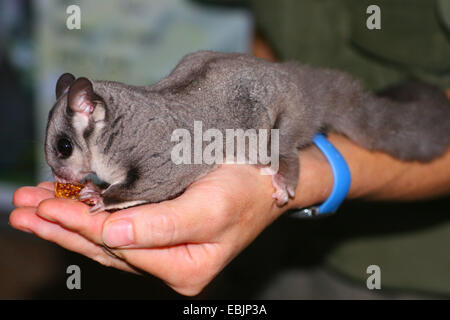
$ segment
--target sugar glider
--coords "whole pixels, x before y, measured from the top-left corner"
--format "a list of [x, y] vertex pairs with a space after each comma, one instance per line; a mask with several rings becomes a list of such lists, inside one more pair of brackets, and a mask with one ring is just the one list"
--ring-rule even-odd
[[201, 121], [204, 129], [213, 128], [223, 130], [232, 128], [249, 129], [279, 129], [279, 170], [272, 177], [277, 204], [281, 206], [294, 196], [299, 174], [299, 149], [311, 144], [313, 136], [319, 132], [333, 131], [344, 135], [364, 148], [385, 152], [401, 160], [427, 162], [443, 154], [450, 145], [450, 104], [444, 93], [430, 85], [412, 82], [388, 89], [378, 95], [365, 91], [360, 84], [345, 73], [336, 70], [320, 69], [294, 63], [275, 63], [244, 54], [201, 51], [185, 56], [169, 75], [155, 84], [147, 86], [134, 86], [112, 81], [93, 81], [83, 77], [77, 78], [67, 73], [60, 76], [56, 86], [56, 102], [50, 112], [46, 129], [45, 156], [57, 182], [76, 182], [93, 173], [104, 183], [103, 188], [89, 186], [83, 189], [81, 199], [95, 203], [90, 212], [124, 207], [170, 199], [182, 193], [192, 182], [215, 168], [213, 164], [175, 164], [171, 159], [171, 151], [174, 145], [170, 138], [175, 129], [184, 128], [192, 132], [194, 121]]

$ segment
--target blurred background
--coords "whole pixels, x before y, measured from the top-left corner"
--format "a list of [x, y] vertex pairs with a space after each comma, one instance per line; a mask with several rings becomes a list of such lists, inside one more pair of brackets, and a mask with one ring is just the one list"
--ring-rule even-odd
[[[366, 27], [368, 1], [293, 0], [227, 1], [157, 0], [105, 1], [0, 0], [0, 245], [0, 299], [71, 298], [147, 298], [151, 299], [182, 298], [157, 279], [132, 275], [103, 266], [31, 235], [12, 229], [8, 224], [12, 195], [17, 187], [52, 179], [43, 157], [43, 143], [47, 115], [53, 104], [56, 80], [64, 72], [95, 79], [109, 79], [139, 85], [154, 83], [169, 73], [183, 55], [200, 49], [249, 53], [271, 60], [296, 60], [315, 65], [339, 68], [358, 76], [370, 89], [378, 89], [410, 77], [419, 78], [450, 89], [450, 0], [409, 0], [410, 10], [405, 10], [405, 1], [376, 1], [382, 9], [382, 32], [370, 32]], [[345, 204], [336, 216], [316, 221], [299, 221], [283, 216], [271, 226], [221, 273], [197, 298], [335, 299], [446, 298], [450, 298], [450, 212], [448, 199], [410, 204], [373, 204], [356, 202]], [[382, 272], [382, 291], [369, 291], [366, 286], [366, 268], [372, 264], [380, 265]], [[66, 267], [74, 263], [82, 269], [82, 290], [67, 290], [66, 285]], [[81, 30], [68, 30], [66, 8], [73, 4], [81, 7]]]

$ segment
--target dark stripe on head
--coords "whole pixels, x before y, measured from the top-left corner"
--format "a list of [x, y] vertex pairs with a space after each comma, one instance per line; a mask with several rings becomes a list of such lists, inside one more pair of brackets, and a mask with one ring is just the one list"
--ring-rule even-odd
[[119, 133], [119, 131], [115, 131], [109, 136], [105, 147], [103, 151], [104, 154], [107, 154], [110, 149], [115, 138]]
[[122, 115], [118, 117], [113, 121], [113, 122], [111, 126], [111, 129], [114, 129], [119, 122], [120, 122], [123, 117]]
[[86, 140], [90, 137], [94, 130], [94, 123], [93, 121], [89, 121], [87, 128], [84, 130], [83, 135], [84, 139]]

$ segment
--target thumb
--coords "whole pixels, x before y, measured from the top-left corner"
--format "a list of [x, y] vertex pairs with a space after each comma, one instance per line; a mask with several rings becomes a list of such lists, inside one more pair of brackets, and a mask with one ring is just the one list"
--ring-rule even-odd
[[201, 206], [196, 205], [190, 201], [185, 201], [180, 198], [157, 204], [144, 205], [123, 210], [114, 213], [107, 218], [103, 226], [102, 237], [103, 241], [108, 247], [117, 248], [142, 248], [165, 247], [190, 242], [199, 242], [209, 239], [215, 229], [211, 224], [205, 224], [203, 219], [209, 214], [209, 210], [205, 205]]

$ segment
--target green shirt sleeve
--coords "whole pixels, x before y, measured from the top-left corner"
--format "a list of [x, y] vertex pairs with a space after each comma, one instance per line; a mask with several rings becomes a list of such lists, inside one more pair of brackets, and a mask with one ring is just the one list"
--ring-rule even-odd
[[295, 60], [305, 63], [344, 70], [363, 80], [369, 88], [378, 89], [412, 77], [436, 84], [444, 88], [450, 87], [450, 41], [448, 25], [448, 1], [418, 0], [403, 1], [399, 0], [387, 0], [375, 1], [381, 10], [381, 30], [369, 30], [366, 26], [366, 21], [369, 16], [366, 12], [367, 7], [374, 1], [360, 0], [347, 0], [343, 1], [327, 0], [280, 0], [276, 1], [266, 0], [252, 0], [251, 4], [254, 11], [257, 25], [274, 49], [279, 58], [283, 60]]

